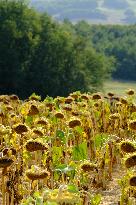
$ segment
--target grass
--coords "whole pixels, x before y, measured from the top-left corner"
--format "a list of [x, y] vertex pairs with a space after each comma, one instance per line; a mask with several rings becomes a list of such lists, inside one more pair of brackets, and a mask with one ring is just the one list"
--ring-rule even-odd
[[135, 90], [136, 92], [136, 82], [132, 82], [126, 81], [128, 82], [122, 81], [117, 81], [111, 80], [113, 81], [109, 81], [105, 82], [104, 87], [104, 93], [106, 94], [108, 92], [112, 92], [118, 95], [124, 95], [126, 90], [130, 89], [130, 88]]

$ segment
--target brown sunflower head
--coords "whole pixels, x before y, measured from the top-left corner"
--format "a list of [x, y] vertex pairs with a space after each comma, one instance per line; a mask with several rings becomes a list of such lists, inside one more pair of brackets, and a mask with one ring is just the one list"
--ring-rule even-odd
[[129, 106], [129, 110], [131, 114], [132, 113], [136, 112], [136, 105], [134, 104], [133, 104]]
[[132, 176], [129, 180], [129, 185], [131, 186], [135, 186], [136, 188], [136, 176]]
[[75, 98], [75, 100], [79, 98], [80, 94], [75, 92], [76, 93], [71, 93], [70, 95], [74, 100]]
[[1, 157], [0, 160], [0, 168], [5, 168], [10, 166], [14, 161], [12, 159], [5, 157]]
[[43, 136], [43, 132], [41, 130], [37, 129], [33, 129], [33, 133], [37, 135], [42, 137]]
[[55, 117], [59, 119], [63, 119], [64, 118], [64, 114], [60, 112], [56, 112], [55, 115]]
[[62, 106], [63, 110], [68, 111], [68, 112], [72, 111], [72, 107], [69, 105], [66, 105]]
[[28, 131], [28, 129], [26, 125], [22, 124], [18, 124], [13, 127], [14, 131], [18, 134], [22, 134]]
[[54, 103], [52, 102], [46, 102], [45, 106], [46, 104], [46, 108], [47, 106], [51, 111], [53, 109], [54, 105]]
[[69, 104], [73, 102], [73, 98], [71, 96], [67, 96], [69, 97], [65, 98], [65, 104]]
[[107, 94], [109, 97], [113, 97], [115, 94], [111, 92], [109, 92]]
[[118, 113], [113, 113], [115, 114], [111, 114], [109, 117], [110, 119], [115, 120], [120, 119], [120, 114]]
[[135, 94], [135, 91], [132, 89], [130, 89], [125, 92], [129, 95], [130, 95], [130, 96]]
[[76, 117], [77, 116], [81, 115], [81, 112], [77, 111], [72, 111], [72, 116]]
[[37, 168], [37, 169], [32, 170], [34, 169], [30, 169], [26, 171], [26, 175], [30, 180], [34, 181], [35, 180], [44, 179], [50, 176], [50, 173], [46, 170], [42, 170], [41, 168]]
[[125, 105], [128, 105], [128, 102], [126, 98], [122, 98], [121, 96], [120, 101], [121, 103]]
[[38, 110], [37, 106], [32, 104], [30, 107], [29, 111], [28, 112], [28, 116], [32, 116], [37, 115], [39, 114], [39, 110]]
[[94, 171], [97, 169], [97, 165], [89, 162], [85, 162], [81, 165], [81, 170], [82, 168], [83, 172], [87, 172]]
[[136, 120], [132, 120], [131, 122], [130, 120], [129, 127], [130, 129], [135, 131], [136, 129]]
[[122, 142], [121, 143], [120, 147], [121, 151], [122, 151], [126, 153], [132, 153], [136, 151], [136, 149], [133, 142], [128, 141], [124, 141]]
[[101, 94], [98, 93], [94, 93], [92, 96], [93, 101], [94, 100], [98, 100], [103, 98], [102, 97]]
[[35, 140], [29, 140], [28, 143], [27, 141], [25, 146], [27, 151], [31, 152], [41, 150], [48, 150], [48, 149], [47, 145], [42, 143]]
[[37, 126], [38, 125], [46, 126], [48, 123], [48, 122], [46, 118], [40, 118], [42, 119], [38, 119], [36, 122]]
[[131, 156], [127, 158], [125, 162], [125, 164], [126, 168], [130, 168], [136, 166], [136, 154], [135, 153], [131, 155], [129, 155]]
[[87, 94], [83, 94], [82, 93], [81, 98], [87, 101], [89, 100], [89, 96]]
[[75, 118], [76, 119], [72, 119], [68, 122], [70, 123], [68, 124], [70, 128], [73, 128], [77, 126], [81, 126], [81, 121], [80, 120]]
[[12, 155], [16, 155], [16, 149], [12, 147], [10, 148], [5, 148], [2, 150], [3, 156], [7, 155], [10, 151]]
[[14, 101], [18, 101], [19, 99], [20, 98], [16, 95], [14, 94], [9, 96], [10, 100]]
[[7, 105], [6, 108], [7, 111], [12, 111], [13, 109], [13, 107], [11, 105]]

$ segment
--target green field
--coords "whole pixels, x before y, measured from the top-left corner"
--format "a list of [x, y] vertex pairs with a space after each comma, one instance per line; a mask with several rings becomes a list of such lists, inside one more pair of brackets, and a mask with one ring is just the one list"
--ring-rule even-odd
[[126, 90], [130, 89], [130, 88], [135, 90], [136, 92], [136, 82], [126, 82], [122, 81], [124, 82], [118, 81], [107, 81], [104, 85], [104, 93], [106, 94], [108, 92], [112, 92], [118, 95], [124, 95]]

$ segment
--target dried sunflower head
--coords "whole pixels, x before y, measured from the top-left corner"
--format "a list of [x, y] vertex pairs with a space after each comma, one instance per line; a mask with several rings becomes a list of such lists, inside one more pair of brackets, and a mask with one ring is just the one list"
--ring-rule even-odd
[[54, 103], [52, 102], [46, 102], [46, 107], [50, 108], [51, 109], [54, 107]]
[[14, 127], [13, 125], [13, 130], [18, 134], [22, 134], [28, 131], [28, 129], [26, 125], [24, 124], [20, 124], [22, 123], [18, 124], [17, 123]]
[[75, 98], [75, 100], [79, 98], [80, 94], [76, 92], [72, 93], [70, 95], [74, 100]]
[[43, 136], [43, 134], [42, 130], [37, 129], [33, 129], [33, 133], [39, 136]]
[[134, 95], [135, 93], [136, 92], [132, 89], [130, 89], [125, 92], [129, 95]]
[[98, 100], [103, 98], [102, 97], [101, 94], [98, 93], [94, 93], [92, 96], [93, 101], [94, 100]]
[[97, 165], [90, 162], [85, 162], [81, 164], [81, 168], [84, 172], [88, 172], [92, 171], [97, 170]]
[[107, 94], [109, 97], [113, 97], [115, 94], [111, 92], [109, 92]]
[[109, 117], [109, 118], [114, 120], [119, 119], [120, 119], [120, 114], [118, 113], [113, 113], [115, 114], [111, 114]]
[[121, 143], [120, 147], [121, 151], [128, 153], [131, 153], [136, 151], [136, 149], [134, 143], [129, 141], [125, 141], [121, 142]]
[[135, 131], [136, 129], [136, 120], [132, 120], [131, 122], [130, 120], [129, 127], [130, 129]]
[[10, 166], [14, 161], [12, 159], [5, 157], [1, 157], [0, 160], [0, 168], [5, 168]]
[[132, 113], [136, 112], [136, 105], [134, 104], [133, 104], [129, 106], [129, 111]]
[[37, 120], [36, 123], [37, 125], [41, 125], [45, 126], [49, 123], [48, 122], [46, 118], [41, 118]]
[[73, 102], [73, 98], [69, 96], [66, 98], [65, 99], [65, 103], [68, 104], [72, 103]]
[[121, 103], [125, 105], [128, 105], [128, 102], [126, 98], [122, 98], [121, 96], [120, 101]]
[[26, 175], [29, 179], [33, 181], [36, 180], [42, 179], [46, 178], [50, 176], [50, 173], [46, 170], [44, 170], [39, 167], [33, 166], [33, 168], [29, 169], [26, 171]]
[[83, 94], [82, 93], [81, 98], [88, 101], [89, 100], [89, 96], [87, 94]]
[[76, 116], [74, 117], [81, 115], [81, 112], [79, 111], [72, 111], [72, 116]]
[[136, 176], [132, 176], [129, 180], [129, 185], [132, 186], [136, 186]]
[[32, 116], [37, 115], [39, 114], [39, 110], [38, 110], [37, 106], [32, 104], [30, 107], [29, 111], [28, 112], [28, 116]]
[[35, 140], [29, 140], [28, 143], [27, 141], [25, 146], [27, 151], [31, 152], [41, 150], [48, 150], [48, 149], [47, 145], [42, 143]]
[[59, 119], [63, 119], [64, 118], [64, 114], [60, 112], [56, 112], [55, 115], [55, 117]]
[[65, 105], [61, 107], [63, 108], [63, 110], [71, 112], [69, 111], [72, 111], [72, 107], [69, 105]]
[[125, 160], [125, 164], [126, 168], [130, 168], [136, 166], [136, 154], [135, 153], [131, 155]]
[[17, 101], [19, 100], [19, 97], [16, 95], [14, 94], [9, 96], [10, 100]]
[[77, 126], [81, 126], [81, 121], [79, 119], [75, 118], [76, 119], [71, 119], [68, 124], [70, 128], [73, 128]]
[[3, 156], [7, 155], [10, 151], [12, 155], [16, 155], [16, 149], [12, 147], [10, 148], [5, 148], [2, 150]]
[[9, 111], [13, 110], [13, 107], [11, 105], [7, 105], [6, 108], [7, 111]]

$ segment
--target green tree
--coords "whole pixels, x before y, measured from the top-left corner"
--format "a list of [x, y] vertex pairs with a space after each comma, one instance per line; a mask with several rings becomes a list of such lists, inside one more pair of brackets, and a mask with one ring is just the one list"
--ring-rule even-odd
[[38, 33], [40, 29], [39, 26], [39, 18], [37, 13], [33, 10], [27, 7], [27, 5], [22, 1], [8, 1], [4, 0], [0, 2], [0, 93], [3, 94], [8, 93], [6, 94], [16, 93], [22, 96], [25, 94], [23, 89], [24, 85], [24, 80], [25, 70], [28, 64], [30, 59], [33, 52], [33, 49], [38, 40]]

